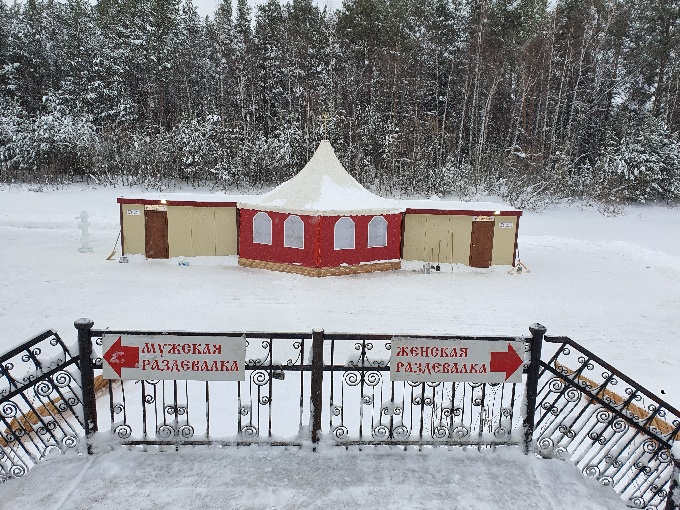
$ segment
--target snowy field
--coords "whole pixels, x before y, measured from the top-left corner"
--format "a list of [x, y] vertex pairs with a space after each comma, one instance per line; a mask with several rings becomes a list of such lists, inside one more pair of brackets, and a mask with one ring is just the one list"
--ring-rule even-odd
[[[215, 331], [307, 331], [320, 326], [328, 332], [507, 335], [527, 335], [529, 323], [540, 322], [548, 328], [548, 334], [569, 336], [675, 406], [680, 407], [678, 334], [680, 330], [680, 209], [664, 207], [629, 207], [619, 216], [605, 217], [594, 209], [562, 206], [521, 217], [519, 241], [521, 259], [533, 272], [518, 276], [507, 275], [508, 266], [486, 270], [445, 266], [440, 274], [403, 271], [318, 279], [237, 267], [235, 258], [189, 258], [189, 265], [132, 257], [129, 265], [105, 260], [113, 248], [119, 227], [118, 195], [136, 196], [142, 191], [118, 188], [84, 189], [32, 192], [14, 186], [0, 189], [0, 351], [5, 351], [46, 329], [53, 328], [69, 343], [75, 342], [74, 319], [90, 317], [98, 328]], [[58, 469], [40, 466], [26, 478], [0, 486], [3, 502], [12, 501], [14, 507], [35, 506], [29, 487], [40, 487], [46, 508], [115, 508], [106, 501], [115, 497], [116, 508], [161, 508], [170, 500], [195, 508], [193, 496], [212, 509], [218, 501], [230, 507], [286, 507], [482, 508], [617, 508], [623, 505], [612, 491], [584, 478], [570, 463], [525, 458], [516, 452], [496, 452], [492, 458], [473, 452], [387, 453], [345, 453], [338, 461], [330, 451], [316, 457], [307, 452], [234, 450], [227, 459], [224, 451], [185, 452], [151, 455], [113, 453], [88, 459], [62, 457]], [[92, 253], [78, 253], [80, 235], [76, 218], [83, 209], [90, 213]], [[85, 488], [70, 492], [76, 478], [85, 476]], [[173, 460], [160, 464], [165, 455]], [[377, 468], [389, 463], [391, 470]]]
[[[105, 260], [113, 248], [119, 227], [118, 195], [141, 195], [139, 190], [115, 188], [30, 192], [13, 188], [0, 191], [0, 349], [5, 350], [48, 328], [56, 329], [67, 341], [76, 339], [73, 320], [89, 316], [98, 328], [227, 331], [308, 331], [319, 326], [329, 332], [507, 335], [528, 335], [528, 326], [537, 321], [548, 327], [548, 334], [569, 336], [654, 392], [680, 407], [678, 334], [680, 330], [680, 209], [663, 207], [630, 207], [620, 216], [606, 217], [593, 209], [558, 207], [539, 214], [528, 212], [521, 218], [519, 241], [521, 260], [533, 271], [529, 275], [507, 276], [507, 267], [480, 269], [444, 267], [442, 272], [427, 274], [405, 271], [338, 277], [316, 278], [237, 267], [235, 258], [191, 258], [188, 266], [179, 266], [177, 260], [146, 260], [133, 256], [129, 265]], [[76, 218], [83, 209], [90, 213], [92, 253], [78, 253], [80, 235]]]

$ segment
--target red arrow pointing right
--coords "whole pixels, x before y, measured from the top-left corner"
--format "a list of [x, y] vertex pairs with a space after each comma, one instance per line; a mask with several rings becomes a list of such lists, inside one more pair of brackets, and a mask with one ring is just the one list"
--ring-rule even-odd
[[103, 357], [120, 378], [121, 377], [122, 367], [135, 368], [139, 366], [139, 347], [135, 346], [122, 346], [122, 341], [120, 335], [112, 346], [107, 350]]
[[519, 356], [511, 344], [508, 344], [507, 352], [502, 351], [500, 352], [491, 352], [490, 367], [490, 372], [505, 372], [506, 375], [505, 380], [507, 381], [517, 370], [523, 363], [523, 359]]

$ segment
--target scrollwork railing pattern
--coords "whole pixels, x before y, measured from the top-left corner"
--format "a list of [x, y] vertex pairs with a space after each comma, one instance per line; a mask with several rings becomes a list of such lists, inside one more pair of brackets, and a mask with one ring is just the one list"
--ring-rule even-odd
[[674, 441], [680, 438], [680, 413], [676, 410], [590, 352], [568, 338], [560, 337], [546, 337], [546, 346], [553, 344], [556, 350], [550, 358], [542, 362], [536, 411], [536, 427], [534, 436], [538, 452], [545, 456], [571, 459], [585, 474], [616, 490], [631, 508], [664, 509], [673, 470], [671, 451]]
[[80, 378], [77, 353], [73, 354], [57, 334], [51, 331], [46, 331], [0, 357], [0, 481], [22, 476], [40, 459], [54, 448], [62, 450], [76, 446], [83, 431]]
[[[310, 420], [310, 386], [313, 364], [311, 359], [312, 333], [267, 334], [246, 332], [246, 380], [241, 382], [217, 381], [130, 381], [108, 388], [111, 429], [125, 444], [191, 444], [217, 442], [232, 444], [259, 442], [298, 444], [308, 439]], [[389, 380], [390, 335], [326, 335], [323, 344], [323, 372], [324, 386], [322, 434], [344, 444], [512, 444], [521, 441], [517, 434], [521, 420], [522, 384], [424, 383], [393, 382]], [[93, 331], [94, 345], [99, 346], [97, 339], [105, 331]], [[243, 333], [229, 333], [240, 337]]]
[[[278, 334], [246, 333], [246, 380], [241, 382], [229, 381], [160, 380], [125, 381], [122, 385], [108, 384], [110, 429], [125, 444], [137, 445], [146, 444], [204, 444], [208, 443], [245, 444], [256, 442], [285, 442], [289, 444], [300, 444], [300, 437], [308, 422], [309, 410], [309, 361], [307, 355], [311, 334]], [[94, 346], [102, 345], [97, 338], [111, 331], [93, 331]], [[232, 334], [239, 338], [242, 333]]]
[[391, 347], [390, 336], [344, 337], [340, 335], [327, 335], [327, 359], [330, 363], [324, 367], [330, 382], [330, 408], [328, 426], [332, 438], [343, 444], [483, 445], [514, 444], [520, 443], [521, 405], [524, 389], [523, 384], [494, 384], [390, 381], [389, 363]]

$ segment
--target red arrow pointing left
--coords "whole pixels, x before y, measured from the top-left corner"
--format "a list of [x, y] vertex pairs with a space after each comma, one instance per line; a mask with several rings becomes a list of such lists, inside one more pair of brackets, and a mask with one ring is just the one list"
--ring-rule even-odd
[[500, 352], [491, 352], [490, 365], [490, 372], [505, 372], [507, 381], [517, 370], [523, 363], [523, 359], [519, 356], [511, 344], [508, 344], [507, 352], [502, 351]]
[[119, 377], [121, 377], [122, 368], [137, 368], [139, 365], [139, 347], [135, 346], [123, 346], [122, 343], [120, 336], [106, 352], [103, 357], [105, 361], [109, 364]]

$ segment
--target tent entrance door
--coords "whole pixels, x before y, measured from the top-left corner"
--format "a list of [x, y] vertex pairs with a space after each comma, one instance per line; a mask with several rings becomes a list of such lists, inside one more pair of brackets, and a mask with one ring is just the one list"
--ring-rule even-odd
[[492, 220], [472, 221], [472, 227], [469, 264], [471, 267], [488, 268], [491, 264], [495, 221]]
[[163, 210], [147, 210], [145, 212], [145, 257], [151, 259], [169, 259], [168, 226], [167, 211]]

